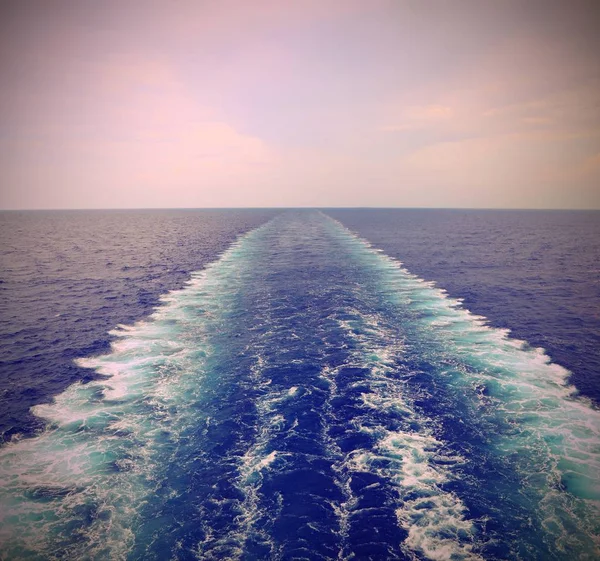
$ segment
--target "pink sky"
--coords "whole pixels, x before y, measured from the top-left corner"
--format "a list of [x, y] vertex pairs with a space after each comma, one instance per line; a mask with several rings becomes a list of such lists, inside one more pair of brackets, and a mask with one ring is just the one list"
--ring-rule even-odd
[[2, 177], [0, 208], [86, 208], [276, 206], [344, 206], [600, 208], [600, 16], [594, 2], [460, 0], [450, 1], [345, 0], [263, 1], [33, 1], [4, 1], [0, 9], [0, 166]]

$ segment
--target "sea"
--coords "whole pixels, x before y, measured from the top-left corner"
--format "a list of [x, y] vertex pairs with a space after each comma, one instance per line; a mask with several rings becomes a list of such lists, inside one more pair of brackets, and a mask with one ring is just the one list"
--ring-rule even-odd
[[425, 210], [421, 209], [213, 209], [209, 210], [0, 211], [0, 559], [217, 560], [592, 560], [600, 558], [600, 211]]

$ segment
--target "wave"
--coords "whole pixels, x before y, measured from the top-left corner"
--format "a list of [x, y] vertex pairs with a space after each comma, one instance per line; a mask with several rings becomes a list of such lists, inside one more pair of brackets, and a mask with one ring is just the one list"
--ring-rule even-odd
[[[54, 399], [53, 403], [34, 407], [32, 412], [49, 422], [46, 430], [37, 437], [10, 443], [0, 450], [0, 499], [3, 505], [0, 522], [0, 538], [8, 557], [97, 558], [125, 559], [135, 546], [144, 507], [169, 485], [161, 474], [164, 465], [176, 461], [190, 427], [211, 421], [193, 408], [202, 400], [202, 384], [209, 373], [211, 357], [216, 353], [209, 332], [217, 330], [232, 297], [231, 276], [237, 274], [235, 263], [244, 243], [256, 236], [261, 227], [242, 237], [203, 271], [193, 273], [185, 288], [170, 293], [161, 298], [161, 304], [147, 319], [130, 326], [121, 325], [110, 333], [116, 338], [108, 355], [77, 360], [81, 366], [96, 369], [104, 378], [86, 384], [76, 383]], [[180, 490], [172, 488], [168, 492], [176, 495]]]
[[[600, 411], [588, 400], [577, 395], [576, 389], [568, 383], [570, 373], [560, 365], [552, 363], [542, 348], [531, 348], [526, 342], [511, 338], [509, 331], [488, 326], [484, 317], [477, 316], [463, 308], [460, 300], [449, 297], [445, 291], [407, 271], [400, 262], [386, 255], [332, 218], [353, 250], [362, 255], [364, 265], [376, 271], [381, 290], [389, 295], [389, 300], [401, 313], [396, 322], [411, 345], [413, 371], [408, 377], [423, 406], [437, 424], [437, 433], [444, 436], [471, 461], [487, 462], [489, 483], [503, 487], [501, 479], [506, 472], [513, 475], [510, 486], [501, 490], [514, 499], [513, 509], [524, 509], [519, 521], [532, 525], [531, 512], [538, 512], [541, 537], [537, 554], [543, 558], [564, 558], [576, 551], [580, 558], [592, 559], [600, 555]], [[473, 505], [498, 499], [483, 492], [480, 479], [474, 481], [469, 502]], [[489, 517], [507, 518], [500, 505], [479, 505], [487, 508]], [[464, 477], [473, 477], [475, 470], [463, 469]], [[519, 556], [519, 546], [516, 542], [510, 555]], [[459, 438], [468, 436], [469, 441], [461, 446]], [[530, 559], [537, 552], [529, 550]]]
[[215, 262], [192, 276], [184, 289], [167, 294], [149, 318], [132, 326], [117, 326], [110, 354], [78, 361], [105, 376], [101, 380], [72, 386], [51, 404], [36, 407], [33, 412], [48, 421], [48, 429], [36, 438], [11, 443], [0, 450], [1, 542], [8, 557], [149, 559], [171, 557], [211, 559], [311, 558], [514, 559], [593, 558], [598, 555], [599, 446], [600, 413], [568, 386], [568, 372], [548, 359], [543, 350], [531, 348], [462, 308], [460, 301], [406, 271], [402, 265], [321, 212], [283, 214], [240, 238]]

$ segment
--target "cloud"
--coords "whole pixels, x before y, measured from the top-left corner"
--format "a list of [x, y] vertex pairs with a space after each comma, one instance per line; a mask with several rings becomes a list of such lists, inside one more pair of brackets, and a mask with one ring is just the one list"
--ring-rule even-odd
[[[76, 107], [68, 107], [60, 97], [54, 103], [47, 91], [45, 100], [52, 107], [31, 122], [26, 118], [19, 124], [16, 137], [3, 139], [7, 190], [2, 191], [1, 207], [17, 206], [20, 192], [36, 193], [36, 203], [44, 207], [129, 206], [160, 206], [200, 206], [218, 203], [218, 191], [254, 182], [273, 161], [274, 151], [260, 138], [241, 131], [216, 108], [208, 107], [198, 100], [180, 76], [176, 65], [166, 57], [144, 56], [131, 53], [107, 56], [88, 65], [89, 79], [78, 90]], [[60, 190], [41, 190], [40, 185], [62, 185]]]
[[600, 176], [600, 152], [587, 158], [583, 161], [579, 169], [580, 174], [585, 177], [592, 176]]
[[448, 106], [432, 104], [434, 105], [416, 106], [411, 106], [398, 110], [399, 116], [395, 119], [392, 117], [393, 124], [380, 126], [380, 130], [387, 132], [408, 131], [418, 129], [426, 128], [444, 123], [454, 116], [454, 112], [452, 108]]
[[592, 204], [600, 142], [600, 74], [595, 53], [600, 51], [600, 38], [580, 0], [568, 6], [554, 0], [492, 3], [464, 1], [423, 3], [353, 0], [279, 2], [275, 0], [209, 2], [144, 0], [75, 3], [59, 0], [51, 3], [14, 3], [11, 16], [0, 19], [0, 62], [5, 80], [0, 84], [0, 168], [4, 173], [1, 206], [170, 206], [302, 204], [517, 206], [521, 191], [523, 204], [568, 204], [561, 190], [576, 184], [582, 196], [580, 205]]

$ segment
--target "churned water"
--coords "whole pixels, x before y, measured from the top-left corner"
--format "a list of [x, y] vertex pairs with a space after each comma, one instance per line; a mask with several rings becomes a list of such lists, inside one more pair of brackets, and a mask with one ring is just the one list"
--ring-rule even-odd
[[241, 234], [273, 217], [277, 212], [264, 210], [124, 211], [48, 211], [0, 213], [0, 395], [0, 442], [19, 434], [29, 434], [42, 426], [39, 420], [29, 414], [29, 407], [47, 401], [76, 381], [93, 377], [93, 372], [78, 368], [73, 359], [109, 351], [110, 337], [106, 334], [119, 323], [131, 323], [150, 313], [161, 295], [184, 284], [192, 271], [200, 269], [215, 259]]
[[[117, 559], [596, 559], [600, 552], [600, 413], [591, 399], [578, 394], [568, 371], [539, 349], [492, 325], [440, 288], [410, 271], [375, 236], [378, 226], [341, 212], [287, 211], [272, 218], [263, 213], [229, 220], [229, 236], [238, 228], [239, 238], [191, 276], [185, 285], [162, 296], [151, 316], [113, 326], [110, 348], [79, 355], [75, 368], [90, 372], [88, 383], [74, 383], [48, 403], [35, 405], [33, 413], [48, 425], [34, 438], [13, 439], [0, 450], [0, 541], [4, 558]], [[355, 231], [371, 227], [369, 242]], [[262, 224], [248, 230], [249, 219]]]

